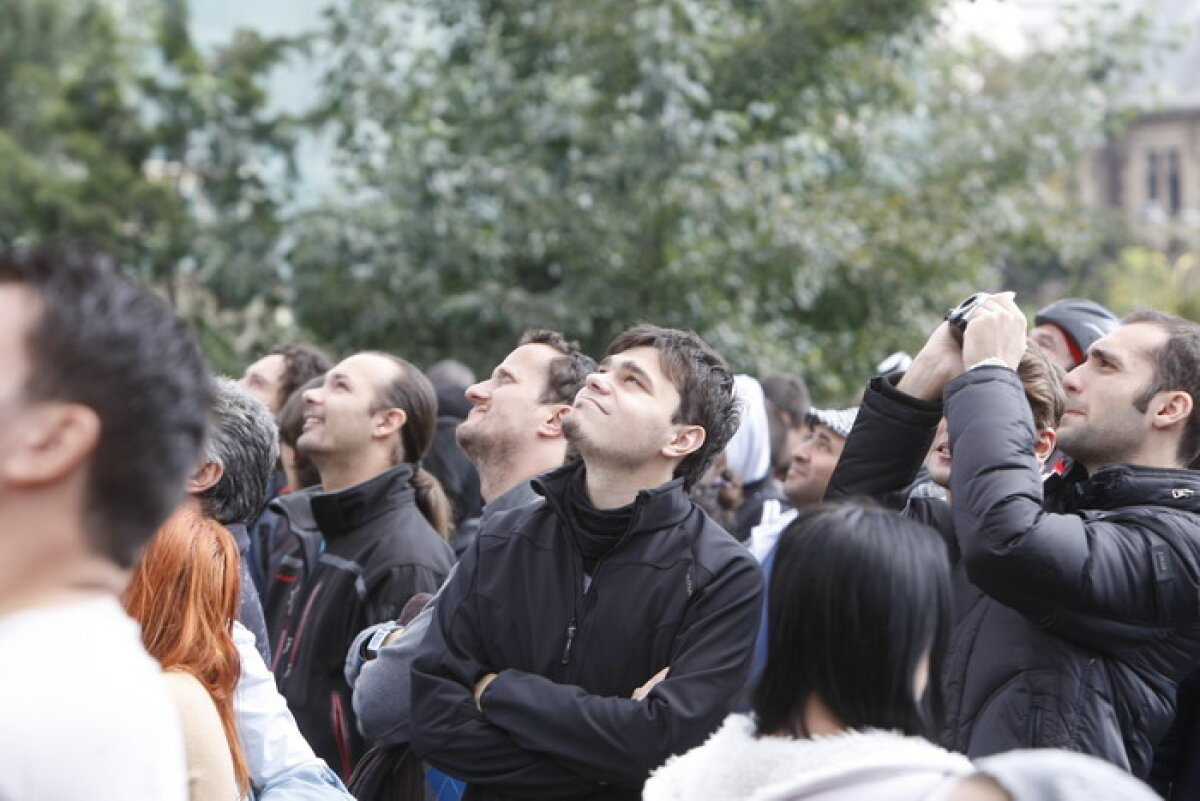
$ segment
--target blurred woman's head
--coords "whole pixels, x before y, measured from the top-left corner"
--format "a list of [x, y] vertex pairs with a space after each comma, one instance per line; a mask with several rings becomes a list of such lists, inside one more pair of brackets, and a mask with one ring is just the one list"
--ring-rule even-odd
[[932, 669], [935, 676], [944, 650], [950, 611], [949, 568], [945, 545], [938, 532], [890, 511], [856, 502], [808, 509], [783, 533], [775, 554], [768, 598], [767, 664], [752, 697], [759, 735], [787, 732], [807, 737], [806, 708], [813, 697], [842, 725], [850, 729], [883, 728], [914, 735], [929, 735], [929, 715], [921, 701]]
[[141, 624], [144, 647], [167, 670], [183, 670], [195, 676], [206, 688], [216, 704], [234, 759], [235, 774], [241, 786], [245, 786], [247, 774], [233, 719], [233, 696], [240, 673], [240, 661], [230, 633], [240, 599], [239, 557], [235, 541], [225, 527], [190, 510], [178, 510], [162, 525], [146, 548], [121, 599], [128, 613]]

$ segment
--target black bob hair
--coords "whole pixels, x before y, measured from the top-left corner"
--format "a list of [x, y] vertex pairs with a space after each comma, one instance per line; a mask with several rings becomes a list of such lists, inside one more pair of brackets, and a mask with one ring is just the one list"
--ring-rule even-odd
[[[940, 694], [935, 690], [950, 619], [949, 565], [945, 543], [936, 530], [861, 501], [817, 506], [801, 515], [782, 535], [775, 555], [768, 596], [767, 663], [751, 698], [759, 734], [809, 735], [804, 725], [805, 703], [814, 693], [840, 722], [851, 729], [875, 728], [899, 731], [912, 736], [931, 736], [931, 721], [940, 718]], [[931, 659], [928, 704], [913, 694], [916, 671], [926, 653]]]

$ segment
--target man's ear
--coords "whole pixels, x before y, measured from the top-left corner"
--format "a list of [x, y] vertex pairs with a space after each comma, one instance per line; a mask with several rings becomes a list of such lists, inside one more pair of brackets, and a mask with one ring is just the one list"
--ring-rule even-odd
[[397, 408], [389, 408], [376, 412], [373, 434], [378, 438], [385, 438], [399, 431], [407, 421], [407, 415], [404, 410]]
[[556, 439], [563, 437], [562, 426], [563, 420], [572, 407], [568, 404], [545, 405], [536, 430], [537, 436], [549, 439]]
[[1034, 454], [1039, 466], [1043, 465], [1050, 457], [1053, 453], [1056, 446], [1057, 438], [1057, 434], [1055, 430], [1051, 428], [1043, 428], [1037, 430], [1034, 448]]
[[682, 425], [676, 432], [675, 436], [662, 448], [661, 453], [669, 459], [682, 459], [699, 449], [706, 440], [706, 430], [700, 425]]
[[22, 413], [25, 418], [6, 447], [0, 462], [0, 474], [10, 484], [28, 486], [51, 483], [64, 477], [84, 463], [94, 451], [100, 435], [100, 419], [91, 407], [69, 403], [46, 403]]
[[198, 496], [210, 489], [220, 482], [224, 473], [223, 466], [217, 462], [202, 459], [186, 482], [186, 494], [193, 496]]
[[1190, 394], [1181, 390], [1171, 390], [1158, 393], [1152, 401], [1151, 408], [1154, 412], [1152, 419], [1152, 425], [1156, 428], [1167, 428], [1187, 420], [1193, 409], [1194, 401]]

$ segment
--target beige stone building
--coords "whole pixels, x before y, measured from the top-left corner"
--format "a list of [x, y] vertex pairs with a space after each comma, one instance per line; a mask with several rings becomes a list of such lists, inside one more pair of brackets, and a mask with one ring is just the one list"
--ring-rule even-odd
[[1141, 80], [1129, 96], [1130, 119], [1119, 135], [1113, 137], [1089, 161], [1080, 175], [1083, 197], [1090, 202], [1123, 211], [1138, 238], [1154, 248], [1175, 251], [1186, 249], [1200, 250], [1200, 0], [1158, 0], [1158, 16], [1165, 30], [1182, 39], [1181, 47], [1161, 58]]

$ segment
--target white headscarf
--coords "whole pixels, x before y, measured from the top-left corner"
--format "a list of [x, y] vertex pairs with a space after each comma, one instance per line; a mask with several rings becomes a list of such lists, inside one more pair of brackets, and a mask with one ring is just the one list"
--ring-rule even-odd
[[741, 420], [738, 429], [727, 444], [725, 451], [727, 467], [737, 475], [744, 485], [764, 479], [770, 468], [770, 445], [767, 412], [762, 387], [756, 379], [748, 375], [737, 375], [734, 379], [734, 392], [742, 408]]

